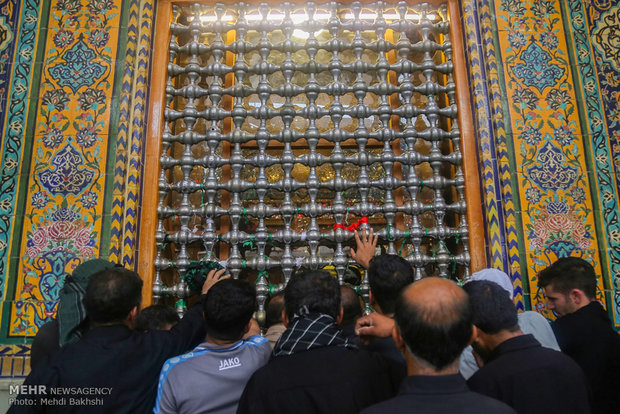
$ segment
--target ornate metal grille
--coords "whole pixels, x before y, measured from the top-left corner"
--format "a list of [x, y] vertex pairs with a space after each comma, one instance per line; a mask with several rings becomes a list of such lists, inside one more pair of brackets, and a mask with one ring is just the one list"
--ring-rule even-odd
[[[174, 6], [169, 51], [168, 77], [159, 187], [155, 297], [167, 294], [183, 298], [188, 291], [182, 278], [190, 262], [228, 256], [224, 263], [234, 277], [250, 277], [256, 281], [261, 311], [269, 290], [280, 290], [296, 268], [322, 268], [330, 265], [342, 283], [351, 263], [346, 250], [353, 242], [353, 233], [346, 228], [354, 223], [373, 228], [386, 252], [405, 255], [414, 267], [417, 278], [429, 275], [458, 278], [466, 276], [469, 257], [459, 133], [448, 18], [445, 6], [400, 4], [285, 4], [278, 6], [236, 4]], [[362, 292], [367, 293], [366, 282], [362, 281]]]

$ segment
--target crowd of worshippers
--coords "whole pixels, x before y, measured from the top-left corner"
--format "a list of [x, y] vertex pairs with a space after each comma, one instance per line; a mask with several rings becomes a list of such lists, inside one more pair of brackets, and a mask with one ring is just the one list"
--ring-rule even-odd
[[355, 234], [356, 246], [351, 257], [366, 269], [373, 312], [364, 316], [358, 292], [323, 270], [294, 273], [283, 290], [269, 298], [263, 331], [252, 317], [257, 309], [256, 290], [250, 282], [231, 278], [224, 269], [208, 271], [198, 299], [180, 320], [172, 308], [156, 305], [140, 311], [142, 281], [136, 273], [98, 258], [79, 265], [63, 285], [56, 319], [42, 327], [32, 347], [32, 370], [8, 412], [111, 413], [336, 413], [507, 413], [620, 414], [620, 337], [613, 329], [606, 311], [596, 298], [597, 280], [593, 267], [583, 259], [572, 257], [560, 259], [536, 275], [549, 307], [558, 317], [552, 324], [536, 311], [517, 312], [513, 299], [513, 284], [506, 273], [490, 268], [474, 273], [463, 286], [444, 278], [428, 277], [415, 281], [412, 266], [399, 255], [375, 255], [377, 237], [364, 232]]

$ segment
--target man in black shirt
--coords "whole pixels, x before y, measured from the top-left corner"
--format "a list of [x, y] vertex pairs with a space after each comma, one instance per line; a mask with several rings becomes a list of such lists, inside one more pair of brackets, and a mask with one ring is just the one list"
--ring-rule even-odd
[[283, 313], [283, 323], [287, 328], [278, 341], [274, 349], [272, 358], [267, 365], [256, 371], [249, 381], [241, 397], [237, 413], [274, 414], [332, 414], [353, 414], [368, 406], [393, 396], [402, 377], [398, 377], [396, 364], [379, 356], [360, 349], [341, 331], [338, 325], [342, 319], [341, 295], [338, 281], [327, 272], [319, 271], [310, 271], [292, 276], [284, 291], [285, 309]]
[[585, 373], [592, 397], [592, 412], [596, 414], [620, 414], [620, 337], [611, 327], [611, 322], [606, 311], [596, 299], [597, 280], [592, 264], [580, 258], [568, 257], [560, 260], [538, 273], [538, 286], [544, 289], [548, 306], [559, 318], [551, 324], [561, 350], [577, 362]]
[[[396, 301], [402, 291], [415, 280], [412, 266], [407, 260], [398, 255], [384, 254], [375, 256], [375, 250], [378, 238], [371, 229], [367, 235], [365, 228], [361, 233], [355, 231], [356, 249], [351, 251], [352, 258], [359, 264], [365, 268], [370, 289], [369, 296], [371, 307], [378, 313], [393, 319]], [[363, 338], [368, 342], [365, 349], [376, 352], [401, 364], [403, 372], [407, 369], [404, 358], [397, 348], [392, 338], [368, 338]]]
[[25, 381], [22, 393], [14, 402], [8, 413], [113, 413], [118, 414], [151, 413], [155, 402], [158, 379], [162, 366], [166, 360], [199, 344], [206, 334], [202, 313], [202, 298], [214, 283], [230, 276], [223, 276], [224, 270], [210, 272], [202, 288], [203, 295], [178, 324], [168, 331], [137, 332], [132, 329], [141, 301], [142, 281], [135, 272], [122, 268], [108, 268], [91, 276], [86, 289], [84, 302], [91, 326], [89, 331], [77, 342], [64, 347], [35, 367]]
[[468, 293], [473, 313], [473, 321], [478, 331], [471, 346], [485, 364], [467, 381], [472, 390], [500, 400], [511, 406], [520, 414], [547, 414], [553, 412], [568, 414], [586, 414], [590, 412], [585, 378], [579, 366], [567, 356], [558, 351], [543, 347], [532, 335], [523, 334], [518, 325], [517, 311], [508, 293], [496, 283], [489, 281], [472, 281], [464, 285], [464, 290]]
[[404, 380], [397, 397], [370, 407], [361, 414], [439, 413], [448, 414], [515, 414], [514, 410], [501, 402], [469, 390], [464, 379], [458, 372], [460, 355], [473, 336], [472, 315], [467, 296], [464, 291], [451, 281], [434, 277], [427, 277], [414, 283], [401, 294], [396, 306], [395, 314], [396, 328], [391, 330], [394, 340], [406, 359], [409, 376]]

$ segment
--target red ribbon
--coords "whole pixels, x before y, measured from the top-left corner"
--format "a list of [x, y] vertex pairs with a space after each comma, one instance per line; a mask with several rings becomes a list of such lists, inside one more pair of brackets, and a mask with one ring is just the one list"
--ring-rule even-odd
[[342, 224], [334, 224], [333, 227], [334, 230], [340, 228], [347, 231], [352, 232], [356, 231], [362, 224], [364, 224], [368, 223], [368, 217], [364, 216], [361, 219], [354, 223], [353, 223], [347, 227]]

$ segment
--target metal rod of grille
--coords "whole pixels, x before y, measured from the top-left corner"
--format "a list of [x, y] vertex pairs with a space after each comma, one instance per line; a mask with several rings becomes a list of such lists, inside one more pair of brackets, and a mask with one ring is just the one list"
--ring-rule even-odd
[[[278, 6], [235, 4], [175, 6], [171, 32], [159, 193], [155, 299], [165, 294], [182, 298], [189, 292], [182, 276], [192, 261], [212, 260], [227, 253], [226, 266], [235, 278], [246, 271], [256, 282], [261, 315], [267, 294], [282, 288], [296, 269], [331, 267], [342, 283], [351, 264], [346, 249], [353, 244], [353, 233], [346, 228], [354, 221], [374, 230], [385, 252], [405, 255], [415, 269], [416, 279], [430, 274], [458, 279], [466, 277], [469, 258], [460, 145], [448, 19], [445, 6], [390, 4], [380, 2], [373, 4], [283, 4]], [[362, 279], [360, 290], [367, 300], [368, 284]]]

